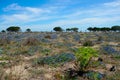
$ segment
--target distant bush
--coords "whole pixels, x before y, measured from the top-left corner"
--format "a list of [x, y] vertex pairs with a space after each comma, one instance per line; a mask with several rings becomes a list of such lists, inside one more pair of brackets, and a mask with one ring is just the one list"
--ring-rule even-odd
[[5, 30], [8, 30], [6, 31], [13, 32], [19, 32], [21, 30], [20, 27], [16, 26], [11, 26]]
[[35, 38], [29, 37], [31, 38], [27, 38], [23, 43], [23, 45], [38, 45], [39, 43], [39, 41]]
[[26, 29], [26, 32], [32, 32], [31, 29], [27, 28], [29, 29]]
[[62, 32], [64, 30], [60, 27], [54, 27], [53, 30], [56, 31]]
[[4, 33], [7, 31], [3, 30], [0, 32]]
[[93, 46], [94, 45], [92, 41], [88, 40], [87, 39], [84, 43], [83, 41], [83, 46]]

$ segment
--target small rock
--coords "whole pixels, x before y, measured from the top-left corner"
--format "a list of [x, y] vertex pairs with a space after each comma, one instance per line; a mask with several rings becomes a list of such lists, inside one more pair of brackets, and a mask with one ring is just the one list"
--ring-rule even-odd
[[27, 69], [30, 67], [26, 66], [23, 68]]

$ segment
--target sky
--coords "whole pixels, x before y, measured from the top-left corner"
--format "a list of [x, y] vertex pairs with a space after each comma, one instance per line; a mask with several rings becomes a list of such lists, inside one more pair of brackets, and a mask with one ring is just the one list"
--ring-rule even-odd
[[5, 29], [11, 26], [19, 26], [24, 31], [28, 28], [29, 28], [33, 31], [52, 31], [54, 27], [60, 26], [61, 27], [64, 29], [68, 28], [77, 27], [79, 28], [79, 31], [83, 31], [87, 29], [85, 28], [92, 27], [110, 27], [114, 25], [120, 25], [120, 0], [0, 0], [0, 31], [3, 30], [7, 30]]

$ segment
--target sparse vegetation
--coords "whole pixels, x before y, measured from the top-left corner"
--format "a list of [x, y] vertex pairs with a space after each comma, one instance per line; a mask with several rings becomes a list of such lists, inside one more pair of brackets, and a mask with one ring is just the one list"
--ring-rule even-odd
[[[29, 79], [37, 80], [35, 79], [44, 80], [109, 80], [119, 80], [119, 73], [120, 67], [119, 63], [120, 57], [120, 48], [119, 44], [120, 38], [120, 34], [117, 29], [117, 31], [115, 32], [108, 32], [110, 31], [104, 32], [82, 32], [84, 33], [74, 31], [70, 32], [36, 32], [38, 33], [32, 32], [18, 32], [20, 33], [12, 32], [0, 33], [0, 79], [3, 80], [31, 80]], [[111, 70], [109, 69], [114, 68], [114, 70], [109, 71]]]

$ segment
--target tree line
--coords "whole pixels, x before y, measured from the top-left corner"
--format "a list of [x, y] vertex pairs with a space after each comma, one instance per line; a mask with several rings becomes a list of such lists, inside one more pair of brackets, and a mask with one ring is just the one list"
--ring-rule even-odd
[[[9, 27], [5, 30], [0, 31], [3, 32], [7, 32], [5, 31], [10, 32], [21, 32], [22, 31], [20, 27], [18, 26], [11, 26]], [[32, 32], [30, 28], [27, 28], [25, 32]]]
[[88, 27], [87, 30], [90, 31], [113, 31], [118, 32], [116, 31], [120, 32], [120, 26], [116, 26], [118, 25], [114, 26], [110, 27], [112, 28], [108, 27], [100, 27], [102, 28], [96, 27]]
[[[96, 27], [88, 27], [87, 30], [91, 32], [92, 30], [93, 32], [100, 31], [105, 31], [103, 32], [109, 31], [120, 32], [120, 26], [115, 25], [117, 26], [107, 27], [100, 27], [102, 28]], [[11, 26], [9, 27], [5, 30], [0, 31], [3, 32], [7, 32], [5, 31], [10, 32], [21, 32], [21, 28], [18, 26]], [[75, 27], [71, 28], [66, 28], [66, 32], [78, 32], [79, 28]], [[65, 30], [58, 26], [59, 27], [54, 27], [53, 30], [57, 32], [61, 32], [65, 31]], [[25, 33], [26, 32], [32, 32], [30, 28], [26, 29]]]

